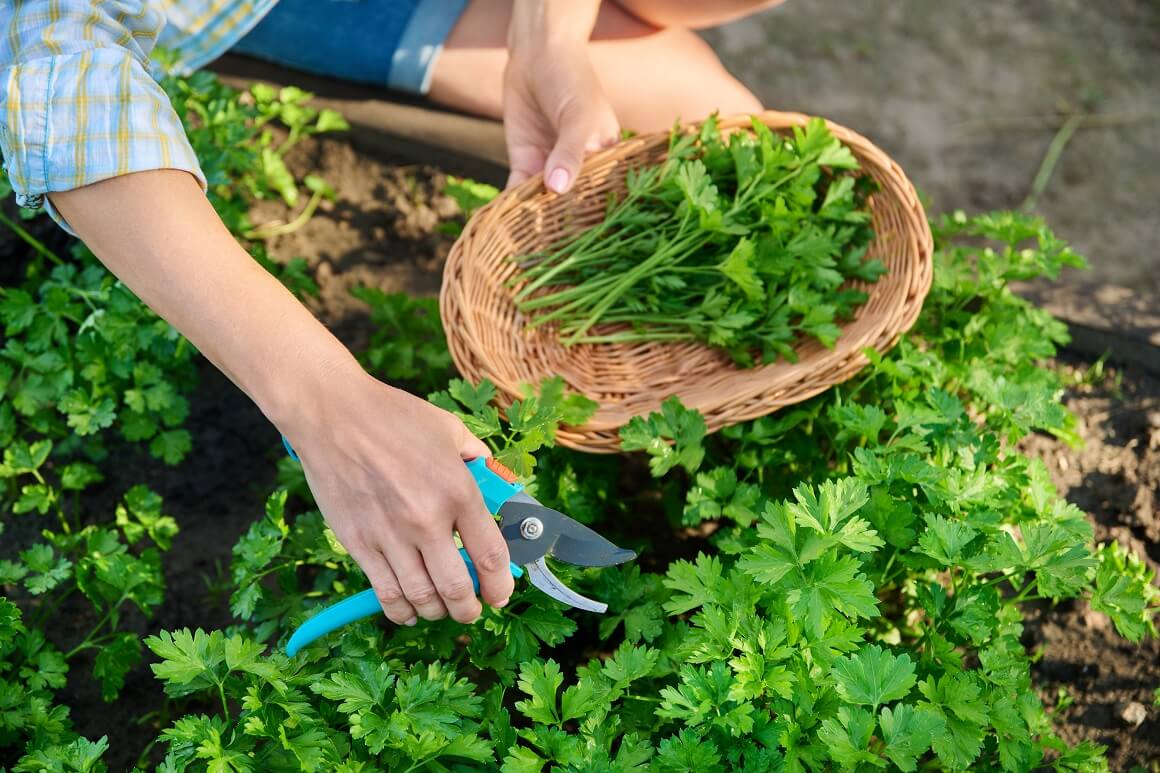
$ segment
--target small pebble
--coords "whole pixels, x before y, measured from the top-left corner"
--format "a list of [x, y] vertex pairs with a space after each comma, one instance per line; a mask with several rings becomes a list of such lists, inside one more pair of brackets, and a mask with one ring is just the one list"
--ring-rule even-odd
[[1085, 626], [1091, 629], [1099, 631], [1107, 630], [1109, 622], [1109, 618], [1104, 614], [1089, 608], [1082, 613], [1082, 620]]
[[1147, 718], [1147, 710], [1141, 703], [1134, 701], [1125, 705], [1119, 713], [1120, 718], [1127, 724], [1134, 727], [1139, 727]]

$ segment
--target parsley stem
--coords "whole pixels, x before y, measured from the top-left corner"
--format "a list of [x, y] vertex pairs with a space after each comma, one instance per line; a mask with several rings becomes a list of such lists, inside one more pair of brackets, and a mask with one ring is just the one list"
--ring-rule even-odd
[[404, 773], [411, 773], [414, 771], [419, 769], [426, 764], [431, 761], [435, 757], [425, 757], [415, 762], [409, 767], [408, 767]]
[[56, 612], [70, 594], [66, 591], [53, 597], [50, 602], [41, 606], [37, 615], [36, 624], [38, 628], [43, 628], [45, 624]]
[[1011, 601], [1012, 604], [1018, 604], [1029, 600], [1028, 595], [1031, 591], [1037, 587], [1037, 579], [1033, 579], [1029, 581]]
[[999, 577], [993, 578], [979, 586], [981, 588], [985, 588], [994, 586], [1006, 581], [1013, 581], [1014, 577], [1013, 575], [1000, 575]]
[[96, 646], [94, 638], [96, 634], [109, 620], [126, 598], [123, 594], [120, 599], [113, 605], [106, 612], [80, 643], [72, 649], [64, 656], [68, 661], [81, 651]]
[[266, 568], [250, 578], [250, 582], [255, 582], [264, 578], [268, 575], [286, 568], [293, 568], [305, 565], [309, 562], [303, 559], [280, 562]]
[[524, 312], [550, 306], [554, 306], [566, 300], [583, 299], [590, 297], [595, 289], [615, 283], [618, 278], [615, 274], [610, 273], [605, 276], [585, 282], [583, 286], [575, 286], [548, 295], [540, 296], [519, 303], [519, 309]]
[[0, 223], [6, 226], [25, 242], [39, 255], [56, 265], [63, 265], [64, 261], [20, 225], [9, 217], [2, 211], [0, 211]]
[[651, 331], [628, 331], [599, 335], [586, 335], [569, 341], [578, 344], [619, 343], [631, 343], [653, 341], [691, 341], [696, 340], [696, 336], [691, 333], [684, 333], [676, 332], [668, 333], [661, 331], [649, 330]]
[[[650, 257], [625, 274], [619, 282], [598, 301], [581, 325], [578, 331], [562, 342], [567, 346], [573, 343], [599, 321], [602, 315], [630, 288], [660, 265], [671, 259], [680, 260], [689, 253], [689, 249], [699, 242], [703, 243], [704, 239], [702, 234], [694, 233], [681, 240], [669, 245], [667, 249], [660, 249]], [[685, 223], [690, 218], [686, 214]]]
[[285, 140], [275, 149], [275, 154], [280, 157], [284, 157], [286, 153], [300, 141], [302, 137], [302, 133], [300, 128], [296, 126], [291, 128]]
[[899, 552], [897, 551], [892, 552], [887, 561], [881, 573], [882, 581], [880, 585], [885, 586], [885, 580], [894, 564]]
[[315, 191], [301, 213], [289, 222], [280, 225], [248, 230], [242, 234], [243, 238], [255, 240], [264, 240], [289, 234], [301, 228], [310, 220], [323, 198], [323, 192]]

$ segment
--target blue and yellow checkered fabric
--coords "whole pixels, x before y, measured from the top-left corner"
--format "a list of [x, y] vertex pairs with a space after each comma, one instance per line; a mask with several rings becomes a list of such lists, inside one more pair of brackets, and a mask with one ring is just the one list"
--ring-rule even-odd
[[36, 207], [46, 202], [45, 193], [68, 190], [127, 173], [165, 168], [186, 170], [205, 183], [197, 160], [167, 97], [153, 76], [160, 74], [148, 55], [159, 44], [174, 54], [173, 70], [186, 73], [216, 58], [252, 29], [277, 0], [1, 0], [0, 5], [0, 146], [9, 178], [20, 205]]

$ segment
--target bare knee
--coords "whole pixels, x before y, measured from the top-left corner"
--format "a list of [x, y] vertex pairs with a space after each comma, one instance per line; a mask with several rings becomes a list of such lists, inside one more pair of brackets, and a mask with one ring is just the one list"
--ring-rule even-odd
[[648, 37], [637, 41], [631, 63], [611, 53], [604, 59], [599, 43], [593, 46], [593, 58], [604, 87], [623, 126], [639, 132], [659, 131], [670, 128], [675, 120], [690, 121], [701, 120], [716, 111], [724, 115], [757, 113], [763, 109], [758, 99], [725, 69], [715, 53], [699, 36], [689, 30], [672, 28], [658, 31]]
[[700, 29], [722, 25], [780, 4], [785, 0], [614, 0], [626, 11], [644, 22], [658, 28], [677, 27]]

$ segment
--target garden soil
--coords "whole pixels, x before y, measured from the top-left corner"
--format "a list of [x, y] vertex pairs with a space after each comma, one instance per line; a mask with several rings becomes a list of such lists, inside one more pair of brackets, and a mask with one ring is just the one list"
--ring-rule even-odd
[[[1024, 439], [1021, 450], [1045, 462], [1057, 487], [1068, 499], [1090, 515], [1097, 541], [1118, 541], [1141, 554], [1152, 569], [1160, 569], [1160, 381], [1145, 374], [1112, 368], [1102, 380], [1069, 390], [1065, 402], [1078, 418], [1077, 430], [1085, 445], [1075, 450], [1041, 433]], [[1112, 770], [1128, 770], [1134, 765], [1160, 765], [1160, 707], [1153, 705], [1160, 682], [1160, 639], [1134, 646], [1117, 635], [1107, 617], [1078, 601], [1039, 610], [1027, 625], [1025, 645], [1041, 648], [1042, 656], [1034, 671], [1045, 704], [1052, 705], [1061, 696], [1075, 701], [1057, 713], [1063, 737], [1072, 743], [1086, 738], [1108, 746]], [[1069, 355], [1059, 365], [1074, 372], [1086, 368], [1088, 363]]]

